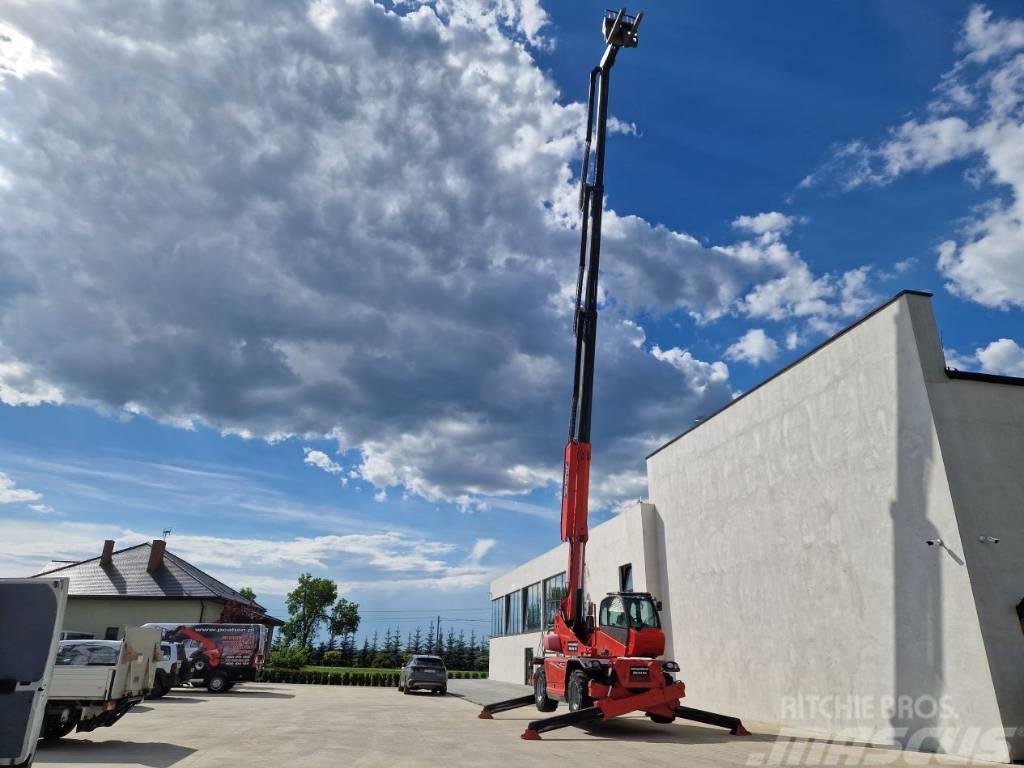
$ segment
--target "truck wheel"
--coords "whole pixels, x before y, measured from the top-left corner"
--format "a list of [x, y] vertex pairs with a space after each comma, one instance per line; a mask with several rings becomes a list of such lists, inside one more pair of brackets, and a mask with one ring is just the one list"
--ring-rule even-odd
[[546, 675], [542, 668], [537, 670], [534, 676], [534, 698], [537, 709], [542, 712], [552, 712], [556, 710], [558, 705], [558, 701], [548, 697], [546, 685]]
[[57, 740], [67, 735], [77, 726], [80, 717], [80, 713], [76, 711], [69, 715], [67, 720], [63, 722], [57, 719], [46, 718], [42, 732], [42, 739], [50, 741]]
[[406, 695], [411, 695], [412, 691], [408, 683], [409, 682], [407, 682], [403, 689], [403, 693]]
[[162, 671], [155, 676], [153, 685], [149, 692], [147, 693], [146, 698], [150, 700], [157, 699], [164, 695], [166, 692], [166, 688]]
[[588, 687], [589, 681], [585, 673], [581, 670], [577, 669], [572, 672], [569, 678], [567, 689], [567, 698], [570, 712], [576, 712], [588, 708], [593, 705], [593, 700], [588, 694]]
[[214, 673], [208, 680], [206, 685], [208, 692], [217, 694], [226, 692], [230, 688], [228, 679], [226, 675], [222, 673]]

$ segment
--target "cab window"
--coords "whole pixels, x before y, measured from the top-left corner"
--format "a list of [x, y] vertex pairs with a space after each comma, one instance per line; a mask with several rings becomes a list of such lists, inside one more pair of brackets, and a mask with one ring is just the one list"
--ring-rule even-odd
[[599, 619], [599, 624], [603, 627], [626, 629], [630, 628], [634, 629], [655, 628], [660, 626], [658, 614], [653, 601], [649, 598], [643, 597], [631, 597], [611, 596], [602, 602]]

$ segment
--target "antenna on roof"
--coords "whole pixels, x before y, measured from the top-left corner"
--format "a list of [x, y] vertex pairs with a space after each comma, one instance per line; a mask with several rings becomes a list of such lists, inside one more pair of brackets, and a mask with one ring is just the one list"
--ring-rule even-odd
[[166, 541], [168, 537], [171, 533], [172, 529], [168, 528], [163, 530], [163, 540]]

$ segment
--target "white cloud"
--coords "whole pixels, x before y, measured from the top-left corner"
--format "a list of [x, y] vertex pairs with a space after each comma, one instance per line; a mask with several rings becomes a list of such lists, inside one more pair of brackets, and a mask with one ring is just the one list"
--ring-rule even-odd
[[794, 217], [788, 216], [779, 212], [766, 212], [751, 216], [747, 215], [740, 216], [733, 221], [733, 226], [741, 230], [758, 235], [773, 233], [785, 234], [792, 228], [795, 221]]
[[12, 26], [0, 20], [0, 88], [2, 88], [6, 77], [22, 78], [36, 73], [55, 74], [54, 66], [48, 55], [37, 47], [31, 39]]
[[303, 450], [305, 455], [304, 462], [305, 464], [316, 467], [330, 474], [342, 474], [346, 469], [335, 462], [324, 452], [304, 446]]
[[1012, 339], [1002, 338], [992, 342], [985, 347], [977, 349], [975, 354], [984, 372], [1020, 377], [1024, 377], [1024, 349]]
[[52, 513], [55, 511], [53, 507], [46, 504], [30, 504], [28, 508], [41, 514], [47, 514]]
[[[148, 415], [178, 427], [207, 426], [226, 434], [269, 439], [331, 437], [362, 456], [357, 475], [381, 490], [392, 486], [434, 501], [504, 497], [559, 483], [565, 384], [571, 380], [571, 312], [564, 289], [575, 284], [577, 166], [584, 105], [564, 100], [529, 48], [548, 45], [545, 13], [537, 2], [445, 0], [384, 5], [351, 0], [245, 6], [184, 0], [154, 10], [59, 1], [5, 6], [4, 13], [61, 77], [36, 71], [5, 80], [0, 93], [0, 254], [0, 401], [11, 404], [65, 402]], [[736, 219], [741, 241], [711, 248], [690, 235], [611, 209], [605, 213], [597, 434], [594, 476], [632, 495], [645, 453], [700, 414], [715, 410], [732, 396], [724, 362], [702, 363], [680, 349], [649, 349], [636, 318], [680, 313], [707, 323], [727, 313], [813, 322], [840, 316], [838, 276], [819, 276], [781, 240], [796, 219], [776, 211]], [[304, 461], [342, 478], [330, 455], [309, 451]], [[610, 146], [609, 164], [629, 163]]]
[[656, 344], [651, 350], [652, 357], [667, 363], [686, 375], [687, 379], [699, 390], [705, 388], [710, 384], [727, 382], [729, 375], [728, 366], [720, 361], [708, 363], [697, 359], [688, 351], [675, 347], [663, 350]]
[[971, 60], [981, 63], [986, 63], [991, 59], [1024, 48], [1024, 20], [992, 20], [992, 12], [980, 5], [974, 5], [971, 9], [964, 27], [963, 35], [959, 47]]
[[779, 353], [779, 347], [776, 341], [766, 334], [763, 329], [755, 328], [748, 331], [738, 340], [726, 349], [725, 355], [729, 360], [744, 361], [754, 365], [758, 365], [763, 362], [770, 362], [776, 359]]
[[27, 489], [20, 489], [16, 487], [16, 482], [3, 472], [0, 472], [0, 504], [25, 503], [37, 501], [42, 498], [42, 495], [34, 491]]
[[493, 548], [497, 543], [495, 539], [487, 538], [476, 540], [472, 549], [467, 558], [467, 562], [472, 563], [479, 563]]
[[986, 179], [1000, 188], [998, 195], [974, 211], [957, 237], [946, 240], [937, 248], [937, 264], [951, 293], [989, 307], [1000, 308], [1024, 307], [1024, 271], [1019, 267], [1024, 240], [1024, 76], [1024, 19], [994, 19], [991, 11], [977, 4], [969, 12], [958, 49], [964, 56], [940, 79], [928, 118], [913, 118], [890, 130], [889, 138], [874, 148], [859, 140], [840, 148], [823, 170], [812, 176], [811, 184], [833, 176], [847, 189], [866, 184], [888, 184], [908, 172], [929, 170], [956, 160], [966, 160], [981, 164], [968, 170], [967, 177], [975, 185]]
[[[168, 541], [168, 549], [233, 587], [252, 586], [264, 602], [267, 596], [283, 596], [294, 587], [296, 574], [305, 570], [334, 579], [346, 595], [362, 592], [409, 594], [423, 589], [425, 599], [438, 590], [450, 592], [480, 589], [509, 567], [505, 565], [483, 566], [477, 561], [452, 562], [448, 559], [457, 549], [451, 544], [396, 532], [273, 539], [239, 538], [196, 535], [176, 531]], [[36, 519], [24, 520], [0, 518], [0, 539], [5, 543], [0, 556], [0, 577], [23, 577], [39, 572], [50, 560], [78, 560], [98, 556], [104, 539], [114, 538], [119, 548], [147, 541], [149, 537], [122, 526]], [[491, 549], [478, 543], [473, 551]]]

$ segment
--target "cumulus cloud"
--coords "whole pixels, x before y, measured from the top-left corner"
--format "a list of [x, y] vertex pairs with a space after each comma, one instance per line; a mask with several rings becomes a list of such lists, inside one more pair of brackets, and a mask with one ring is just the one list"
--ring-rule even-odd
[[977, 349], [975, 353], [977, 359], [980, 363], [983, 371], [991, 373], [1020, 377], [1024, 377], [1024, 349], [1012, 339], [1002, 338], [992, 342], [985, 347]]
[[0, 471], [0, 504], [7, 504], [35, 502], [42, 498], [42, 495], [32, 490], [23, 488], [17, 488], [14, 480], [4, 473]]
[[979, 164], [967, 173], [976, 184], [986, 180], [997, 186], [999, 194], [970, 215], [958, 235], [939, 244], [937, 266], [946, 279], [949, 292], [991, 308], [1024, 307], [1024, 272], [1019, 265], [1024, 239], [1024, 73], [1024, 19], [995, 19], [991, 11], [977, 4], [969, 11], [957, 49], [963, 57], [941, 78], [926, 116], [915, 117], [891, 129], [889, 138], [875, 147], [858, 140], [840, 148], [823, 170], [805, 180], [802, 187], [832, 178], [848, 189], [867, 184], [889, 184], [901, 176], [914, 171], [926, 171], [959, 159]]
[[304, 446], [303, 450], [305, 455], [304, 463], [311, 466], [316, 467], [330, 474], [340, 474], [345, 471], [344, 467], [335, 462], [324, 452]]
[[747, 362], [753, 365], [757, 365], [764, 362], [770, 362], [777, 358], [779, 353], [779, 347], [776, 341], [766, 334], [763, 329], [755, 328], [748, 331], [725, 351], [725, 355], [728, 359]]
[[[144, 414], [177, 426], [208, 425], [229, 434], [274, 439], [329, 436], [362, 456], [355, 472], [380, 490], [395, 486], [432, 500], [506, 497], [557, 482], [566, 409], [571, 371], [571, 287], [575, 282], [577, 160], [584, 107], [562, 95], [532, 57], [545, 44], [546, 14], [533, 0], [380, 4], [351, 0], [233, 5], [190, 0], [167, 7], [24, 2], [5, 3], [3, 19], [47, 66], [24, 66], [0, 83], [0, 398], [10, 404], [65, 402]], [[595, 477], [621, 478], [620, 494], [634, 496], [644, 454], [698, 414], [714, 410], [732, 396], [724, 363], [699, 363], [681, 349], [649, 349], [636, 318], [684, 312], [705, 322], [735, 310], [766, 318], [837, 316], [838, 276], [819, 276], [781, 241], [792, 219], [776, 212], [738, 219], [743, 241], [718, 247], [623, 212], [607, 211], [595, 442]], [[306, 452], [304, 461], [336, 475], [333, 460]]]

